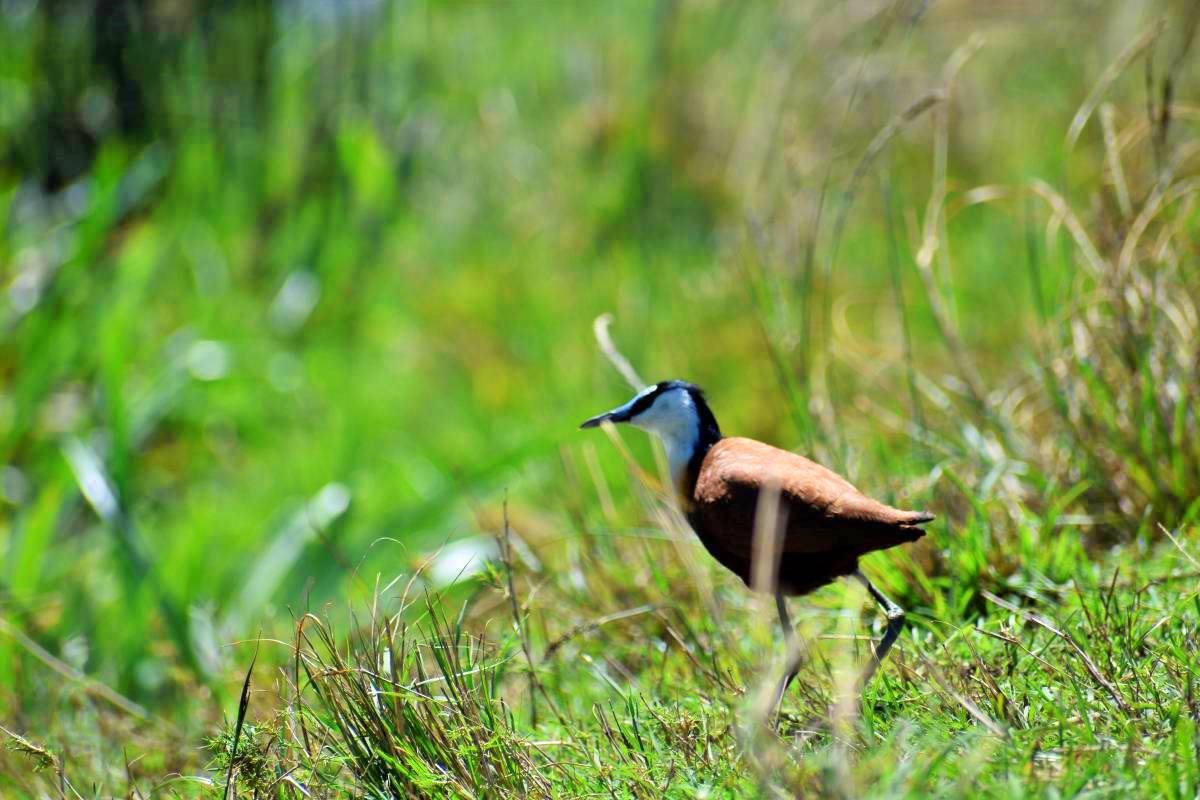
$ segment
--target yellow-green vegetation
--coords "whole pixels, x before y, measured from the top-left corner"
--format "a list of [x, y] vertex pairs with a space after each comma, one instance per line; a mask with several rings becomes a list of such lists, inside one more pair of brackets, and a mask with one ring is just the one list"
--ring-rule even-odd
[[[0, 21], [0, 726], [0, 797], [927, 797], [1195, 797], [1200, 791], [1200, 403], [1200, 85], [1192, 51], [1200, 13], [1191, 2], [534, 2], [184, 3], [59, 3], [13, 0]], [[939, 514], [921, 543], [868, 558], [863, 568], [911, 613], [897, 648], [857, 704], [845, 684], [884, 622], [858, 586], [840, 582], [794, 604], [809, 654], [775, 721], [763, 705], [784, 656], [773, 607], [710, 562], [663, 495], [655, 451], [639, 433], [611, 442], [576, 425], [629, 393], [593, 339], [593, 320], [610, 311], [614, 343], [648, 381], [682, 377], [705, 386], [724, 429], [810, 454], [881, 499]]]

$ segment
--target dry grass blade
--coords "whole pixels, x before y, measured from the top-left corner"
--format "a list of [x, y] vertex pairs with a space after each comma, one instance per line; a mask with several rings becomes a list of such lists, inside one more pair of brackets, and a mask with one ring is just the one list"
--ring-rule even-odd
[[1133, 210], [1129, 190], [1123, 169], [1114, 118], [1115, 112], [1111, 104], [1106, 103], [1101, 106], [1100, 115], [1107, 161], [1119, 207], [1122, 213], [1126, 218], [1132, 216]]
[[664, 604], [654, 603], [656, 604], [646, 604], [633, 608], [605, 615], [595, 619], [575, 625], [548, 645], [545, 651], [544, 658], [549, 659], [566, 643], [579, 635], [597, 630], [611, 623], [654, 612], [666, 607]]
[[[785, 600], [777, 595], [779, 583], [779, 570], [787, 522], [787, 508], [781, 504], [781, 489], [777, 486], [766, 486], [759, 494], [754, 519], [750, 585], [760, 598], [775, 596], [780, 610], [780, 624], [787, 625]], [[778, 679], [764, 671], [758, 690], [753, 695], [756, 699], [752, 716], [760, 726], [766, 720], [786, 689], [786, 684], [777, 692], [773, 691]], [[788, 644], [784, 672], [790, 683], [790, 676], [798, 662], [792, 663], [793, 631], [785, 629], [782, 634]], [[773, 623], [768, 613], [760, 613], [760, 618], [766, 619], [768, 626]], [[760, 603], [765, 608], [771, 607], [766, 603]]]
[[149, 713], [141, 706], [125, 697], [108, 686], [91, 678], [51, 654], [2, 617], [0, 617], [0, 632], [12, 638], [23, 648], [57, 674], [81, 686], [85, 692], [103, 700], [118, 709], [140, 720], [146, 721], [150, 719]]
[[946, 93], [941, 90], [935, 90], [924, 94], [899, 113], [882, 129], [878, 132], [867, 148], [857, 165], [848, 184], [847, 195], [852, 196], [857, 185], [870, 166], [892, 138], [905, 126], [936, 105], [946, 100]]
[[1134, 220], [1124, 241], [1118, 261], [1118, 269], [1123, 273], [1130, 269], [1134, 261], [1138, 243], [1157, 215], [1168, 205], [1178, 200], [1200, 191], [1200, 178], [1189, 178], [1167, 188], [1156, 187], [1144, 204], [1142, 210]]
[[1185, 557], [1195, 568], [1200, 568], [1200, 561], [1186, 550], [1176, 536], [1162, 524], [1158, 522], [1158, 528], [1169, 538], [1172, 543]]
[[1088, 235], [1084, 226], [1062, 196], [1042, 180], [1033, 180], [1030, 187], [1049, 204], [1056, 218], [1064, 222], [1085, 257], [1086, 264], [1096, 276], [1106, 274], [1107, 264]]
[[[986, 388], [963, 343], [940, 291], [933, 270], [933, 261], [941, 246], [945, 222], [946, 175], [949, 138], [949, 120], [947, 110], [943, 105], [934, 116], [934, 152], [932, 185], [924, 219], [921, 243], [915, 258], [918, 274], [921, 279], [929, 306], [940, 335], [951, 355], [958, 373], [966, 384], [976, 405], [981, 408], [986, 407]], [[947, 99], [952, 96], [957, 75], [967, 61], [983, 44], [981, 37], [972, 37], [970, 41], [957, 49], [948, 60], [943, 72], [944, 85], [941, 91]]]
[[896, 134], [908, 124], [930, 109], [946, 100], [946, 93], [941, 89], [928, 92], [914, 101], [907, 107], [895, 115], [874, 137], [859, 160], [848, 182], [843, 195], [843, 202], [833, 228], [833, 242], [827, 266], [827, 272], [831, 271], [837, 256], [838, 245], [857, 191], [858, 185], [878, 156]]
[[1129, 65], [1154, 44], [1166, 29], [1167, 19], [1159, 19], [1127, 46], [1112, 64], [1106, 69], [1074, 116], [1067, 132], [1066, 145], [1069, 149], [1074, 145], [1091, 115], [1111, 85]]
[[[918, 652], [917, 657], [940, 689], [962, 707], [972, 717], [995, 735], [1008, 738], [1009, 732], [995, 720], [979, 708], [976, 703], [952, 687], [938, 668], [927, 658]], [[902, 665], [901, 669], [910, 669]], [[918, 674], [913, 677], [919, 680]]]
[[635, 391], [639, 391], [647, 385], [636, 372], [629, 360], [620, 353], [613, 342], [608, 330], [613, 320], [613, 314], [605, 313], [595, 319], [593, 325], [593, 331], [599, 347], [602, 352]]
[[1094, 661], [1073, 637], [1040, 615], [1027, 611], [983, 589], [981, 593], [985, 599], [1030, 621], [1044, 628], [1067, 643], [1079, 657], [1094, 680], [1106, 690], [1120, 709], [1127, 715], [1132, 715], [1132, 710], [1111, 681], [1106, 678]]
[[777, 587], [780, 556], [787, 523], [787, 508], [781, 504], [781, 489], [777, 486], [766, 486], [759, 494], [754, 519], [754, 527], [752, 544], [751, 587], [760, 594], [773, 595]]
[[656, 493], [664, 492], [663, 486], [659, 481], [644, 470], [622, 440], [616, 428], [611, 422], [606, 420], [601, 424], [601, 428], [619, 454], [630, 473], [644, 486]]
[[[946, 97], [942, 90], [934, 90], [924, 94], [894, 116], [872, 139], [853, 171], [842, 194], [841, 204], [833, 224], [831, 243], [824, 267], [825, 299], [822, 309], [822, 330], [825, 341], [831, 343], [833, 324], [833, 292], [829, 291], [848, 219], [861, 181], [879, 155], [899, 131], [930, 109], [945, 101]], [[834, 432], [840, 444], [839, 450], [844, 458], [846, 445], [838, 418], [838, 393], [835, 389], [837, 378], [827, 359], [818, 359], [819, 368], [814, 370], [814, 392], [819, 388], [827, 399], [828, 425]]]

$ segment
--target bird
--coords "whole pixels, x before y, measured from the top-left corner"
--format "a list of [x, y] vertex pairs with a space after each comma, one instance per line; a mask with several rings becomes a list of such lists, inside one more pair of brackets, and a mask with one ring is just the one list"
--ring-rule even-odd
[[803, 456], [748, 438], [724, 436], [701, 388], [681, 380], [670, 380], [648, 386], [625, 404], [585, 420], [580, 428], [595, 428], [605, 423], [628, 424], [659, 437], [664, 447], [673, 486], [682, 513], [710, 555], [754, 590], [755, 517], [768, 491], [777, 505], [777, 562], [771, 587], [790, 656], [777, 690], [776, 708], [799, 669], [800, 657], [785, 598], [805, 595], [844, 576], [859, 580], [888, 619], [884, 634], [859, 676], [858, 687], [865, 687], [905, 627], [905, 611], [876, 587], [859, 569], [859, 560], [864, 554], [919, 540], [926, 532], [920, 527], [936, 518], [929, 512], [900, 510], [866, 496], [841, 475]]

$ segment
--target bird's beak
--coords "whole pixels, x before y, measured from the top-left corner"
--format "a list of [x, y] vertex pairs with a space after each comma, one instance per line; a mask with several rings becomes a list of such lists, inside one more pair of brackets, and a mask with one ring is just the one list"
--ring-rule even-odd
[[603, 422], [607, 421], [613, 423], [628, 422], [631, 417], [630, 410], [630, 403], [620, 407], [593, 417], [583, 422], [579, 428], [584, 429], [598, 427]]

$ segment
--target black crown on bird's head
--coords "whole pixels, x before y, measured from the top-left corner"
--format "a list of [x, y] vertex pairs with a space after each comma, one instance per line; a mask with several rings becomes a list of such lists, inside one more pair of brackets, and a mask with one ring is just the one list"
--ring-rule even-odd
[[617, 408], [586, 420], [580, 427], [585, 428], [597, 427], [604, 421], [615, 423], [635, 422], [643, 414], [653, 408], [660, 399], [672, 392], [679, 391], [685, 392], [691, 402], [687, 404], [695, 416], [700, 441], [711, 443], [722, 438], [719, 426], [707, 402], [704, 391], [697, 385], [681, 380], [667, 380], [647, 387], [627, 403]]

